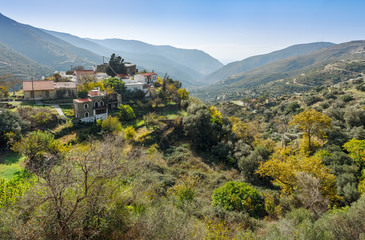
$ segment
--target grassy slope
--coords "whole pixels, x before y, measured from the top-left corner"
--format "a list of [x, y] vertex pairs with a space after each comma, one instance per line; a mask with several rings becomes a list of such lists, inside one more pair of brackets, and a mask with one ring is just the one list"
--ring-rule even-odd
[[0, 178], [10, 179], [16, 175], [16, 173], [23, 169], [22, 165], [23, 161], [24, 163], [25, 157], [12, 152], [7, 152], [0, 154]]

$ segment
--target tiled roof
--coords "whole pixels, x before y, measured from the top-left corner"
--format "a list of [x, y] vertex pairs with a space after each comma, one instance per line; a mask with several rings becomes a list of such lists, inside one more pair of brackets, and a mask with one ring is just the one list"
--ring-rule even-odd
[[74, 99], [73, 101], [77, 103], [82, 103], [91, 102], [93, 101], [89, 98], [84, 98], [86, 99]]
[[92, 75], [96, 73], [92, 70], [75, 70], [74, 73], [75, 71], [76, 75]]
[[141, 75], [145, 76], [145, 77], [154, 75], [158, 75], [157, 74], [153, 72], [149, 72], [147, 73], [142, 73]]
[[72, 82], [57, 82], [55, 83], [54, 84], [54, 88], [57, 89], [63, 88], [74, 89], [76, 88], [76, 83]]
[[123, 79], [129, 79], [130, 77], [130, 75], [128, 74], [117, 74], [117, 76]]
[[54, 85], [54, 81], [47, 81], [39, 80], [37, 81], [23, 81], [23, 91], [42, 90], [53, 90], [55, 89]]

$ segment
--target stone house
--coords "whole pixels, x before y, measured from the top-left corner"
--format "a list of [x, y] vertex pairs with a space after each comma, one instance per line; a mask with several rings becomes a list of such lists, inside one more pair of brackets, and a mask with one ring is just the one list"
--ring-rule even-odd
[[88, 98], [80, 99], [73, 99], [73, 106], [75, 117], [75, 119], [79, 120], [83, 122], [93, 122], [97, 120], [102, 120], [108, 118], [108, 110], [116, 109], [121, 103], [121, 95], [116, 93], [108, 94], [99, 90], [93, 90], [88, 92]]
[[137, 73], [136, 64], [125, 63], [124, 65], [126, 69], [126, 73], [129, 75], [135, 75]]
[[55, 81], [54, 86], [56, 93], [56, 98], [72, 98], [76, 97], [77, 93], [77, 87], [75, 83], [73, 82], [56, 82]]

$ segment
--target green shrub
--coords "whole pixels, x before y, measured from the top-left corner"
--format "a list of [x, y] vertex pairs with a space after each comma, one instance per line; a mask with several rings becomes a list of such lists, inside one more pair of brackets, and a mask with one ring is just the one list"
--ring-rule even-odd
[[251, 216], [255, 217], [259, 217], [264, 215], [264, 203], [263, 196], [255, 189], [242, 182], [234, 182], [230, 181], [223, 186], [214, 190], [212, 197], [212, 205], [221, 207], [227, 210], [234, 211], [244, 211], [248, 212]]
[[132, 108], [128, 105], [123, 105], [123, 104], [118, 107], [119, 110], [118, 115], [120, 121], [130, 121], [136, 118], [136, 116]]
[[101, 123], [101, 127], [103, 131], [103, 132], [107, 132], [109, 133], [116, 132], [114, 133], [120, 132], [122, 128], [121, 124], [118, 119], [119, 118], [115, 117], [108, 116], [108, 118], [104, 119]]
[[133, 140], [133, 138], [134, 138], [136, 134], [135, 130], [133, 126], [127, 126], [125, 130], [124, 131], [125, 138], [128, 140]]
[[341, 98], [342, 101], [344, 102], [348, 102], [354, 99], [351, 95], [347, 94], [345, 96], [344, 94]]

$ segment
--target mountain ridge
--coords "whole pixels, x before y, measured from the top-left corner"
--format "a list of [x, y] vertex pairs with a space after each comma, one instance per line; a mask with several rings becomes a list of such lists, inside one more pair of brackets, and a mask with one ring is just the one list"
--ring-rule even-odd
[[334, 45], [334, 43], [326, 42], [313, 42], [315, 43], [296, 44], [283, 49], [274, 51], [266, 54], [262, 54], [254, 56], [249, 57], [239, 61], [232, 62], [226, 65], [214, 72], [204, 77], [204, 81], [213, 84], [220, 81], [228, 78], [233, 75], [241, 73], [270, 63], [293, 56], [302, 55], [319, 49], [328, 47]]
[[226, 94], [243, 92], [249, 88], [264, 84], [296, 75], [323, 65], [342, 60], [365, 60], [365, 41], [353, 41], [339, 44], [326, 48], [320, 49], [305, 55], [291, 57], [271, 63], [265, 65], [245, 72], [240, 74], [237, 74], [215, 84], [192, 92], [193, 95], [204, 99], [208, 101], [216, 101], [222, 98], [225, 98]]

